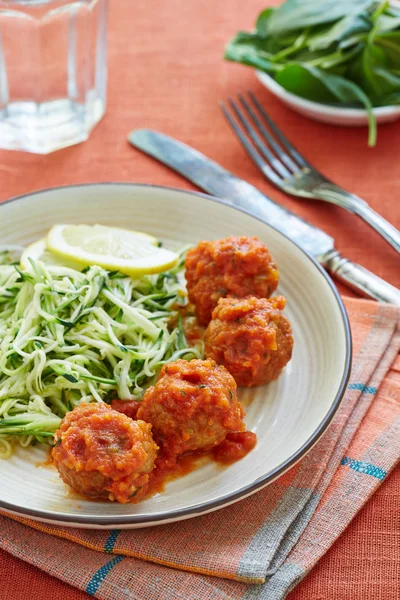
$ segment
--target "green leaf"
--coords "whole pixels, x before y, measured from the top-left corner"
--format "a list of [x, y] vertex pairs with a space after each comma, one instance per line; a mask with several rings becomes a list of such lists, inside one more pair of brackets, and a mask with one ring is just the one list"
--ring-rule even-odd
[[256, 34], [241, 32], [239, 32], [228, 44], [225, 49], [225, 58], [232, 61], [248, 65], [258, 69], [264, 70], [268, 72], [273, 72], [277, 70], [277, 66], [271, 62], [271, 53], [266, 50], [266, 39]]
[[352, 39], [352, 44], [357, 44], [362, 37], [357, 34], [368, 33], [371, 29], [372, 25], [367, 12], [356, 14], [342, 18], [332, 26], [320, 33], [309, 37], [308, 48], [313, 51], [325, 49], [333, 45], [339, 45], [349, 39]]
[[322, 76], [318, 69], [298, 64], [291, 64], [282, 69], [276, 76], [276, 81], [289, 92], [313, 101], [332, 104], [337, 103], [337, 99], [322, 80]]
[[[317, 56], [316, 58], [308, 58], [308, 60], [297, 58], [296, 61], [300, 63], [306, 63], [312, 67], [318, 67], [325, 71], [334, 72], [337, 74], [345, 74], [349, 64], [354, 58], [359, 56], [363, 49], [365, 44], [360, 44], [347, 50], [339, 49], [326, 55]], [[342, 72], [338, 73], [337, 67], [343, 67]]]
[[383, 33], [389, 33], [396, 30], [400, 28], [400, 15], [396, 17], [385, 14], [381, 14], [378, 18], [375, 23], [374, 29], [374, 33], [378, 34]]
[[259, 14], [259, 15], [256, 22], [256, 30], [259, 35], [263, 36], [267, 36], [268, 34], [268, 22], [270, 18], [275, 10], [274, 8], [268, 8], [264, 10]]
[[351, 75], [354, 80], [368, 95], [371, 99], [374, 105], [381, 105], [386, 97], [400, 91], [400, 77], [390, 69], [391, 59], [388, 55], [385, 49], [375, 44], [368, 44], [364, 49], [359, 59], [354, 64], [351, 71]]
[[377, 5], [376, 0], [286, 0], [285, 3], [275, 10], [267, 22], [267, 27], [268, 33], [272, 36], [278, 37], [291, 31], [302, 29], [306, 27], [331, 23], [336, 21], [344, 17], [360, 13]]
[[375, 36], [373, 41], [375, 46], [378, 46], [383, 49], [386, 57], [386, 65], [392, 70], [400, 70], [400, 31], [398, 32], [393, 32]]
[[386, 69], [382, 68], [375, 68], [375, 80], [379, 87], [379, 93], [376, 97], [376, 104], [381, 106], [385, 104], [385, 97], [392, 96], [394, 97], [396, 94], [400, 93], [400, 76]]
[[399, 92], [395, 92], [386, 96], [382, 97], [382, 106], [399, 105], [400, 103], [400, 90]]
[[400, 17], [400, 9], [393, 6], [389, 4], [388, 8], [386, 9], [386, 13], [389, 15], [396, 17]]
[[354, 84], [343, 78], [325, 72], [320, 69], [311, 66], [296, 64], [289, 64], [276, 75], [276, 81], [286, 89], [295, 94], [311, 100], [335, 104], [340, 104], [348, 106], [367, 105], [365, 98], [365, 94]]
[[381, 2], [376, 7], [373, 11], [371, 16], [373, 21], [376, 21], [383, 13], [387, 11], [387, 9], [389, 6], [390, 0], [381, 0]]
[[349, 106], [362, 106], [368, 111], [369, 123], [369, 145], [374, 146], [376, 142], [376, 123], [375, 118], [372, 112], [372, 104], [370, 100], [363, 90], [355, 83], [343, 77], [331, 74], [323, 71], [317, 68], [304, 65], [293, 64], [287, 66], [276, 75], [276, 81], [288, 91], [304, 98], [319, 102]]

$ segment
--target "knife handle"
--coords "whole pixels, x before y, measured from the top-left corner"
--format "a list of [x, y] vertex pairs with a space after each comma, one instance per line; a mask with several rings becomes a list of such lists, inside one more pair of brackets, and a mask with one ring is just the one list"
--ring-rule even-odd
[[333, 251], [326, 259], [323, 265], [331, 274], [364, 297], [372, 298], [378, 301], [392, 304], [400, 306], [400, 291], [390, 284], [361, 266], [341, 256], [338, 251]]

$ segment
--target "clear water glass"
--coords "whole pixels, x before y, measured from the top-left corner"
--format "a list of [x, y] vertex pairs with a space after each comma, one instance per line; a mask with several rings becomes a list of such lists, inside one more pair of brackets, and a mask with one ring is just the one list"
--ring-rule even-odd
[[0, 148], [20, 150], [43, 154], [84, 141], [104, 114], [106, 105], [107, 59], [106, 47], [107, 23], [107, 0], [0, 0]]

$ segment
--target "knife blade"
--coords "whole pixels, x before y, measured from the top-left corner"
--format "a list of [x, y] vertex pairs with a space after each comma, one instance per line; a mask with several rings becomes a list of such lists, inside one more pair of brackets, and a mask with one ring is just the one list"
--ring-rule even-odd
[[187, 145], [164, 134], [147, 129], [140, 129], [130, 132], [128, 139], [132, 145], [176, 171], [205, 191], [251, 213], [280, 231], [313, 256], [319, 263], [345, 283], [363, 295], [378, 300], [400, 305], [400, 291], [363, 267], [352, 262], [341, 256], [335, 248], [334, 239], [317, 227], [309, 223], [292, 212], [276, 203], [252, 185], [234, 175], [201, 153]]

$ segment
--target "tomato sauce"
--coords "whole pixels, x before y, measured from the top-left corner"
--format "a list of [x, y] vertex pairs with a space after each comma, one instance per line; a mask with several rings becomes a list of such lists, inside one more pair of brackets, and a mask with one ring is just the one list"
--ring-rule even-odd
[[135, 502], [152, 496], [165, 490], [165, 485], [170, 481], [186, 475], [200, 466], [200, 464], [213, 460], [219, 464], [226, 466], [232, 464], [246, 455], [255, 447], [257, 440], [255, 433], [248, 431], [234, 433], [228, 433], [225, 440], [221, 444], [208, 451], [197, 451], [185, 453], [178, 456], [173, 456], [161, 448], [155, 463], [155, 467], [149, 476], [149, 481], [146, 487], [141, 490], [134, 499]]
[[212, 450], [212, 455], [215, 460], [223, 464], [230, 464], [242, 458], [255, 447], [257, 440], [255, 433], [248, 431], [233, 433], [228, 433], [224, 441]]
[[200, 453], [192, 453], [185, 455], [173, 456], [166, 451], [160, 450], [158, 456], [155, 462], [155, 466], [149, 477], [149, 482], [138, 495], [135, 501], [138, 501], [146, 497], [148, 498], [164, 491], [166, 484], [170, 481], [183, 476], [191, 472], [197, 467], [201, 457]]
[[130, 401], [126, 400], [114, 399], [111, 403], [111, 408], [117, 411], [117, 412], [122, 413], [134, 420], [136, 419], [137, 412], [140, 406], [140, 402], [135, 400]]
[[204, 336], [205, 328], [199, 324], [195, 317], [189, 316], [184, 319], [183, 324], [184, 333], [187, 340], [190, 345], [193, 345], [202, 340], [203, 340]]

